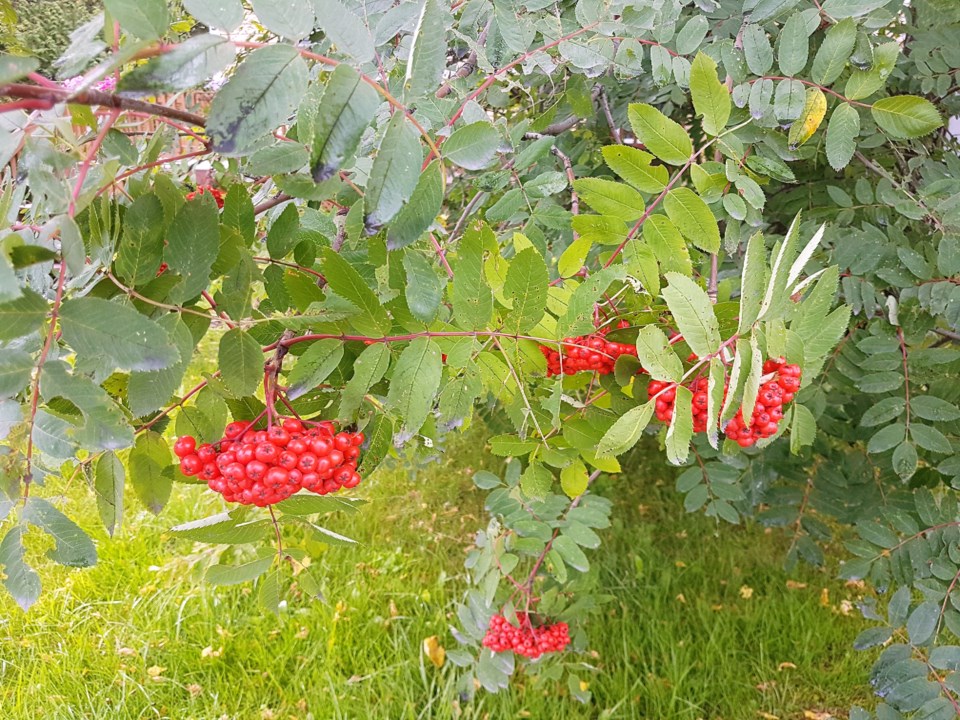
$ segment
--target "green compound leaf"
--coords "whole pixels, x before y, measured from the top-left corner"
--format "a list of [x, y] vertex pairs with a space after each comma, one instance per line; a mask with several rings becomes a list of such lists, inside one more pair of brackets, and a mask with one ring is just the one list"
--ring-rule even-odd
[[699, 52], [693, 62], [690, 74], [690, 90], [694, 107], [698, 114], [702, 116], [704, 131], [713, 136], [719, 135], [727, 123], [731, 112], [731, 101], [728, 89], [718, 78], [716, 62], [706, 54]]
[[909, 139], [921, 137], [930, 133], [942, 126], [943, 121], [935, 106], [924, 98], [906, 95], [880, 99], [872, 105], [871, 112], [876, 123], [891, 136], [898, 139]]
[[673, 272], [665, 274], [670, 285], [662, 289], [662, 294], [677, 324], [678, 329], [691, 349], [698, 357], [703, 358], [719, 350], [721, 339], [718, 321], [712, 305], [705, 291], [691, 279]]
[[683, 187], [672, 189], [664, 198], [664, 207], [669, 218], [689, 241], [704, 252], [715, 253], [720, 249], [720, 235], [717, 221], [709, 207], [692, 189]]
[[89, 296], [69, 300], [62, 305], [60, 314], [62, 325], [63, 337], [78, 354], [90, 357], [101, 357], [113, 368], [121, 370], [158, 370], [170, 367], [180, 360], [179, 352], [171, 342], [168, 333], [156, 322], [139, 313], [127, 305]]
[[296, 108], [307, 86], [308, 74], [306, 63], [294, 47], [284, 44], [274, 44], [257, 49], [241, 63], [237, 71], [212, 100], [206, 129], [213, 142], [213, 150], [228, 155], [245, 155], [252, 151], [257, 140], [283, 123]]
[[223, 382], [231, 393], [238, 398], [254, 394], [263, 378], [263, 355], [259, 343], [247, 332], [239, 328], [234, 328], [227, 331], [220, 340], [218, 354], [218, 362]]
[[312, 128], [311, 157], [311, 167], [314, 180], [319, 183], [331, 178], [354, 153], [380, 102], [379, 97], [375, 89], [361, 79], [360, 75], [346, 64], [339, 64], [331, 74], [318, 107]]
[[401, 429], [399, 434], [401, 441], [410, 438], [420, 430], [432, 407], [440, 385], [442, 370], [441, 354], [435, 342], [428, 338], [417, 338], [410, 343], [401, 354], [392, 374], [386, 405], [399, 417]]
[[647, 149], [660, 159], [672, 165], [683, 165], [689, 160], [693, 153], [692, 141], [684, 128], [650, 105], [641, 103], [629, 104], [628, 113], [629, 121], [639, 140], [644, 143]]

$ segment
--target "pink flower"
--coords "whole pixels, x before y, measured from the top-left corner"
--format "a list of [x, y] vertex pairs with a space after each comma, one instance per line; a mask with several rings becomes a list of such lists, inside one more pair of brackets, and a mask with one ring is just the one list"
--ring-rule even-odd
[[[115, 76], [111, 75], [91, 85], [93, 90], [105, 92], [113, 92], [116, 88], [116, 81]], [[80, 87], [84, 80], [83, 76], [76, 76], [63, 81], [61, 84], [63, 88], [71, 92], [75, 91]]]

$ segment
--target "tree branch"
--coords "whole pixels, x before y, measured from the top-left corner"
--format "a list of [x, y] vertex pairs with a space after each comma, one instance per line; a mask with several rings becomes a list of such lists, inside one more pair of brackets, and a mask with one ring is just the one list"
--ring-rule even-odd
[[615, 123], [607, 95], [602, 86], [598, 86], [598, 99], [608, 125], [612, 138], [616, 144], [623, 144], [623, 142], [620, 130]]
[[[463, 79], [469, 76], [476, 70], [478, 57], [476, 50], [472, 50], [463, 63], [458, 69], [451, 80], [456, 79]], [[439, 100], [449, 95], [453, 88], [449, 81], [446, 81], [435, 94]], [[484, 46], [488, 31], [492, 23], [492, 17], [478, 36], [477, 43], [477, 47]]]
[[156, 116], [167, 117], [201, 127], [205, 127], [206, 117], [175, 108], [133, 99], [95, 90], [89, 90], [77, 93], [64, 89], [57, 89], [26, 84], [15, 84], [0, 86], [0, 95], [15, 98], [39, 100], [54, 103], [70, 103], [84, 105], [109, 107], [116, 109], [130, 110]]

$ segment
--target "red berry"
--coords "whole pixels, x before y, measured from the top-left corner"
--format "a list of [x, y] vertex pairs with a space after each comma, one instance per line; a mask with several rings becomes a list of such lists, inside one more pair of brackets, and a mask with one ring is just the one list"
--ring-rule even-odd
[[330, 440], [323, 438], [315, 438], [310, 441], [310, 449], [316, 456], [326, 456], [333, 448], [333, 444]]
[[223, 471], [224, 478], [238, 482], [246, 479], [246, 470], [244, 465], [238, 462], [233, 462], [226, 466]]
[[264, 442], [257, 445], [255, 449], [255, 459], [267, 464], [272, 464], [276, 463], [280, 453], [280, 451], [277, 446], [269, 442]]
[[189, 454], [182, 458], [181, 457], [180, 466], [181, 470], [184, 475], [189, 477], [197, 475], [203, 467], [203, 463], [197, 455], [193, 454]]
[[317, 466], [318, 460], [317, 456], [312, 453], [305, 453], [301, 455], [297, 464], [297, 468], [302, 472], [306, 473], [307, 472], [315, 471]]
[[246, 464], [246, 476], [250, 479], [256, 481], [263, 479], [267, 470], [267, 464], [257, 460], [252, 460]]
[[214, 461], [217, 456], [217, 451], [210, 443], [204, 443], [197, 448], [196, 453], [201, 460], [205, 463]]
[[267, 430], [269, 442], [278, 447], [283, 447], [287, 445], [291, 438], [290, 434], [280, 426], [273, 426]]
[[231, 422], [226, 427], [224, 431], [225, 436], [229, 439], [234, 439], [242, 435], [246, 430], [248, 424], [241, 422]]
[[196, 446], [196, 440], [192, 436], [186, 435], [177, 439], [174, 445], [174, 453], [181, 459], [194, 453]]
[[300, 420], [293, 418], [287, 418], [282, 421], [282, 429], [291, 434], [303, 432], [303, 425]]
[[274, 466], [267, 471], [264, 481], [268, 487], [275, 487], [287, 484], [289, 477], [289, 471], [283, 468]]
[[299, 459], [299, 456], [287, 450], [283, 450], [278, 456], [277, 463], [280, 467], [290, 470], [296, 467]]

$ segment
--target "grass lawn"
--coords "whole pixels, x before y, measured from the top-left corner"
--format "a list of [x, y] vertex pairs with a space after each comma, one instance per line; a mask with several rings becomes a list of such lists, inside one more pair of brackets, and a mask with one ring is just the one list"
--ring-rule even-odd
[[[435, 635], [452, 647], [453, 604], [465, 588], [460, 578], [465, 546], [485, 520], [479, 491], [472, 490], [466, 467], [480, 467], [485, 457], [476, 436], [455, 445], [441, 461], [414, 472], [400, 468], [383, 470], [357, 489], [371, 503], [355, 516], [330, 518], [329, 527], [362, 541], [358, 549], [330, 548], [321, 558], [327, 603], [293, 603], [280, 618], [260, 611], [250, 586], [215, 588], [203, 584], [199, 576], [220, 550], [170, 538], [167, 527], [220, 510], [217, 499], [195, 487], [178, 486], [168, 510], [155, 519], [131, 497], [124, 527], [112, 541], [92, 525], [102, 561], [92, 570], [61, 571], [44, 562], [45, 594], [27, 615], [0, 594], [0, 709], [5, 720], [87, 718], [260, 719], [571, 718], [727, 719], [845, 717], [851, 702], [871, 703], [866, 678], [872, 655], [851, 650], [852, 640], [865, 625], [850, 603], [865, 591], [832, 580], [833, 572], [802, 568], [789, 577], [781, 568], [786, 539], [755, 526], [731, 527], [684, 511], [662, 470], [637, 470], [599, 484], [598, 491], [616, 500], [615, 526], [604, 533], [604, 546], [592, 556], [599, 590], [618, 598], [588, 623], [592, 652], [577, 659], [593, 693], [592, 705], [582, 705], [567, 697], [565, 689], [531, 676], [516, 677], [509, 693], [479, 694], [472, 704], [457, 698], [454, 667], [433, 668], [420, 649], [424, 638]], [[90, 495], [79, 487], [70, 491], [66, 503], [71, 516], [93, 520]]]

